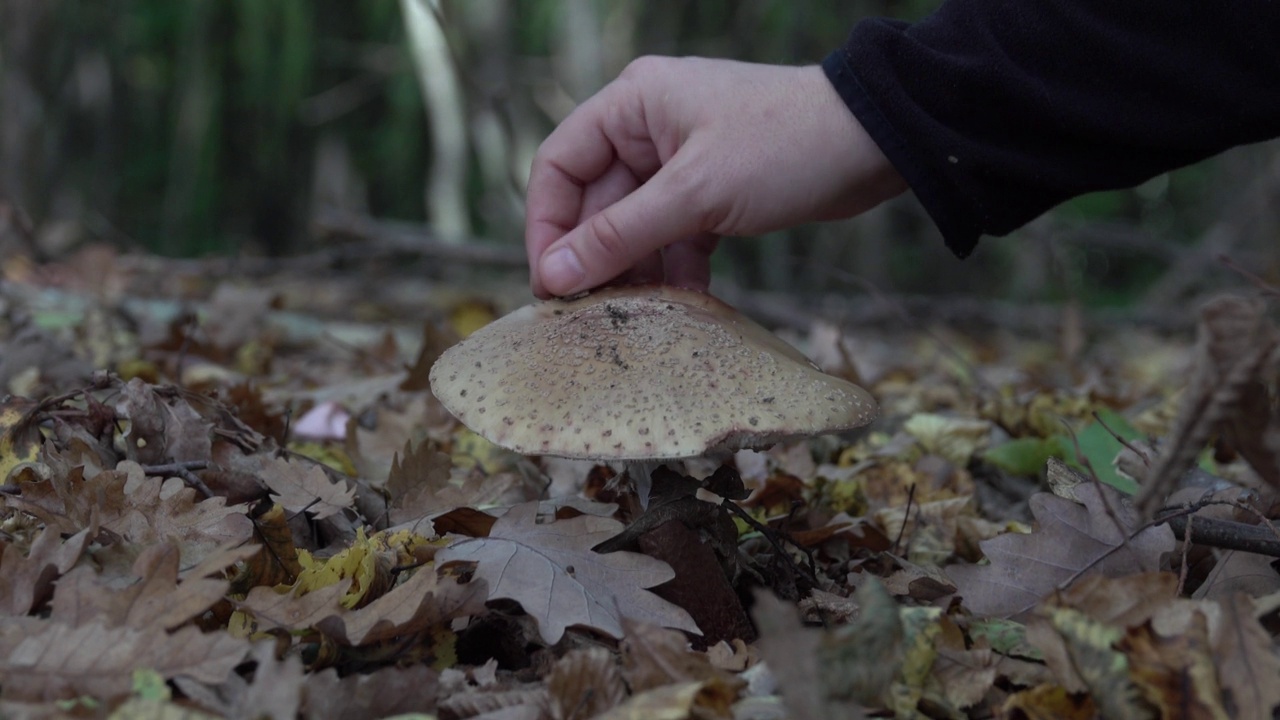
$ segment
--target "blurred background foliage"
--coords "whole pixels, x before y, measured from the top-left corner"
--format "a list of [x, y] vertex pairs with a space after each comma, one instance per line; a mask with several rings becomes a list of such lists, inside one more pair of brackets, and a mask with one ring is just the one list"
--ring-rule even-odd
[[[856, 20], [872, 15], [920, 18], [937, 0], [155, 0], [0, 0], [0, 249], [24, 244], [52, 258], [91, 241], [174, 256], [225, 254], [283, 255], [316, 249], [313, 221], [323, 211], [423, 223], [441, 240], [520, 247], [524, 174], [538, 142], [558, 120], [640, 54], [693, 54], [778, 63], [815, 63], [840, 43]], [[1214, 259], [1222, 254], [1268, 278], [1276, 277], [1280, 218], [1280, 152], [1275, 144], [1241, 149], [1128, 190], [1081, 197], [1004, 240], [987, 239], [975, 257], [961, 264], [950, 256], [915, 200], [904, 197], [853, 221], [801, 228], [774, 236], [725, 242], [717, 260], [717, 273], [748, 287], [793, 292], [859, 292], [996, 297], [1025, 301], [1082, 300], [1085, 304], [1158, 307], [1198, 294], [1231, 277]]]

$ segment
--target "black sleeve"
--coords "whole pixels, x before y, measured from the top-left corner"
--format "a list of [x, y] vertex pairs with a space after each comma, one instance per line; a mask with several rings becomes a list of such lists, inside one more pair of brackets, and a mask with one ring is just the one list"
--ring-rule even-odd
[[823, 68], [843, 99], [911, 187], [942, 232], [949, 247], [962, 257], [971, 252], [982, 234], [1004, 235], [1067, 199], [1092, 191], [1132, 186], [1162, 172], [1200, 160], [1231, 147], [1280, 136], [1280, 0], [947, 0], [936, 13], [914, 24], [873, 18], [857, 24], [846, 44], [827, 57]]

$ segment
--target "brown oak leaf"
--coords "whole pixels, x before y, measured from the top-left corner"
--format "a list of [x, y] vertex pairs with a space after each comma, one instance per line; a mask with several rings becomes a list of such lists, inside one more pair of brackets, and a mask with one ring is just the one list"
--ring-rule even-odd
[[429, 567], [423, 567], [414, 572], [411, 577], [365, 606], [325, 618], [318, 623], [319, 629], [343, 643], [359, 646], [384, 640], [400, 635], [414, 633], [458, 617], [478, 614], [483, 611], [487, 594], [485, 581], [474, 578], [465, 583], [455, 576], [442, 576]]
[[14, 544], [0, 542], [0, 617], [25, 615], [47, 600], [55, 580], [73, 567], [95, 534], [87, 528], [64, 542], [55, 529], [46, 528], [34, 541], [25, 557], [20, 547]]
[[177, 478], [163, 479], [146, 477], [141, 466], [126, 460], [115, 469], [102, 474], [124, 479], [119, 494], [102, 497], [102, 527], [119, 534], [127, 541], [138, 544], [156, 543], [171, 538], [176, 539], [182, 552], [182, 564], [187, 565], [196, 563], [228, 543], [248, 541], [253, 536], [253, 525], [245, 513], [245, 506], [227, 506], [222, 498], [212, 498], [197, 502], [196, 492]]
[[390, 500], [389, 519], [393, 526], [424, 519], [432, 520], [455, 508], [484, 506], [497, 502], [512, 486], [512, 477], [504, 473], [488, 476], [478, 473], [468, 474], [461, 484], [456, 484], [451, 476], [452, 460], [448, 454], [439, 451], [435, 442], [424, 441], [415, 446], [406, 441], [403, 452], [394, 458], [386, 485]]
[[489, 581], [489, 599], [504, 598], [517, 601], [536, 622], [544, 642], [556, 644], [570, 625], [589, 626], [617, 638], [622, 636], [621, 617], [625, 617], [701, 634], [694, 621], [683, 609], [645, 590], [672, 579], [674, 573], [666, 563], [634, 552], [595, 553], [591, 548], [621, 532], [624, 526], [613, 519], [586, 515], [547, 523], [538, 523], [537, 501], [514, 506], [494, 524], [488, 537], [462, 540], [437, 554], [437, 562], [469, 561], [477, 563], [476, 576]]
[[[1008, 533], [979, 543], [990, 565], [948, 567], [947, 574], [955, 584], [967, 607], [978, 616], [1016, 616], [1031, 610], [1062, 583], [1079, 573], [1114, 577], [1159, 569], [1161, 555], [1175, 547], [1172, 532], [1166, 525], [1146, 528], [1130, 539], [1126, 547], [1115, 548], [1138, 528], [1136, 514], [1124, 507], [1119, 494], [1108, 488], [1106, 504], [1096, 484], [1083, 484], [1074, 488], [1080, 504], [1045, 492], [1032, 496], [1029, 504], [1039, 527], [1030, 534]], [[1107, 511], [1108, 504], [1116, 514], [1120, 527]]]
[[177, 545], [170, 541], [145, 548], [134, 563], [132, 573], [137, 580], [123, 587], [100, 575], [88, 566], [80, 566], [65, 575], [59, 583], [52, 603], [51, 620], [75, 626], [84, 625], [92, 619], [108, 627], [126, 626], [141, 629], [154, 626], [169, 630], [175, 629], [206, 610], [222, 598], [229, 588], [228, 581], [194, 577], [178, 583], [180, 553]]
[[384, 667], [369, 674], [356, 674], [340, 677], [335, 670], [330, 669], [307, 675], [303, 709], [306, 717], [326, 717], [335, 720], [360, 720], [414, 713], [429, 713], [435, 711], [439, 673], [422, 663], [403, 668], [393, 666]]
[[262, 457], [259, 478], [263, 481], [280, 504], [291, 514], [304, 510], [316, 519], [322, 519], [351, 508], [356, 491], [341, 481], [332, 481], [321, 466], [300, 462], [290, 462], [284, 459]]
[[116, 698], [127, 694], [131, 691], [133, 671], [150, 668], [165, 677], [187, 676], [206, 683], [221, 683], [245, 657], [250, 648], [248, 641], [223, 633], [204, 634], [190, 626], [171, 634], [156, 626], [139, 629], [124, 627], [110, 628], [96, 621], [81, 627], [54, 622], [43, 622], [22, 632], [0, 634], [0, 677], [4, 678], [3, 692], [7, 700], [47, 701], [87, 695], [99, 698]]
[[209, 459], [211, 450], [213, 425], [202, 417], [175, 389], [150, 385], [135, 377], [124, 385], [115, 408], [119, 417], [128, 421], [128, 428], [123, 434], [126, 457], [145, 465], [156, 465], [166, 463]]

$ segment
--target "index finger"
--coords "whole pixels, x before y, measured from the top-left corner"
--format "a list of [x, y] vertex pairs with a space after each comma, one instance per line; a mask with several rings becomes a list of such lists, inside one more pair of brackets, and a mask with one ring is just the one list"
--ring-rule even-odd
[[641, 183], [661, 166], [657, 153], [644, 122], [644, 115], [638, 93], [624, 81], [614, 81], [571, 113], [544, 141], [535, 155], [530, 172], [526, 204], [525, 243], [531, 270], [532, 289], [537, 296], [545, 296], [545, 291], [536, 272], [538, 260], [548, 247], [583, 221], [583, 211], [588, 186], [603, 177], [617, 159], [627, 166]]

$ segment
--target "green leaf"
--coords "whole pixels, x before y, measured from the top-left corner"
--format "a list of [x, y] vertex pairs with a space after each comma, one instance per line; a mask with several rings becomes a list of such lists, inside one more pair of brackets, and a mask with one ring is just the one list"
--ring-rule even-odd
[[1048, 438], [1031, 437], [1014, 439], [986, 451], [983, 455], [983, 459], [1010, 474], [1028, 476], [1034, 476], [1040, 473], [1050, 457], [1064, 458], [1068, 453], [1069, 439], [1064, 444], [1062, 435]]
[[1110, 409], [1103, 409], [1097, 414], [1106, 425], [1095, 421], [1075, 433], [1075, 437], [1066, 432], [1045, 438], [1030, 437], [1014, 439], [986, 451], [982, 456], [985, 461], [1011, 474], [1029, 476], [1037, 475], [1050, 457], [1057, 457], [1082, 472], [1088, 472], [1087, 464], [1097, 475], [1100, 481], [1128, 494], [1133, 494], [1138, 489], [1135, 482], [1118, 474], [1111, 463], [1123, 446], [1107, 428], [1126, 440], [1140, 439], [1143, 435], [1123, 417]]
[[1101, 482], [1111, 486], [1124, 493], [1132, 495], [1138, 488], [1136, 482], [1119, 474], [1111, 463], [1124, 445], [1112, 435], [1112, 431], [1126, 440], [1136, 440], [1143, 436], [1120, 415], [1110, 410], [1101, 410], [1098, 415], [1105, 425], [1094, 421], [1076, 434], [1076, 443], [1079, 447], [1079, 455], [1075, 451], [1075, 446], [1068, 435], [1062, 438], [1072, 453], [1064, 460], [1078, 469], [1088, 472], [1083, 457]]
[[1001, 618], [973, 620], [968, 628], [973, 639], [986, 638], [992, 650], [1003, 655], [1039, 660], [1043, 660], [1043, 653], [1026, 642], [1026, 629], [1024, 625], [1015, 621]]

